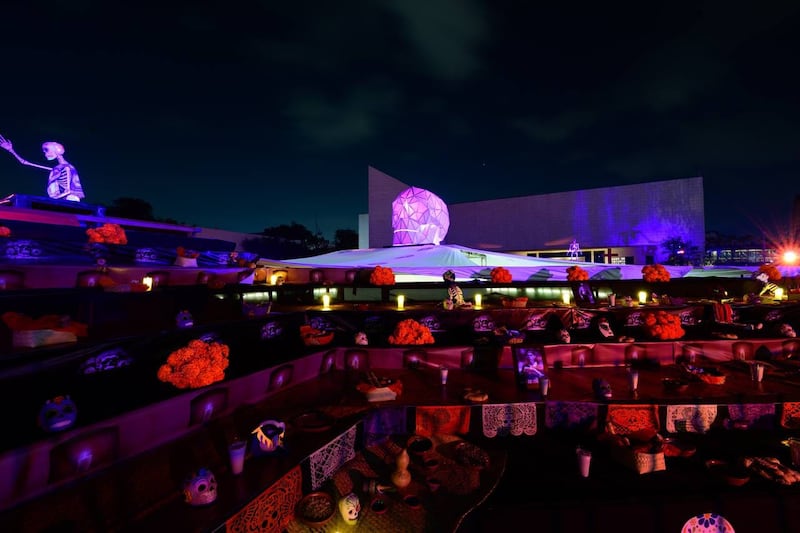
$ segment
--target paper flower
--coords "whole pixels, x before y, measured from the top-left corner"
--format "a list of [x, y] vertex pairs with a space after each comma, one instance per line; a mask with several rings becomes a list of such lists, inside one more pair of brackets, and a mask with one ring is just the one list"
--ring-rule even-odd
[[127, 238], [124, 229], [117, 224], [110, 223], [106, 223], [96, 228], [90, 228], [86, 230], [90, 243], [113, 244], [118, 244], [123, 245], [127, 244]]
[[645, 331], [652, 337], [662, 340], [669, 340], [682, 338], [685, 334], [685, 330], [682, 327], [679, 316], [670, 314], [664, 311], [658, 311], [654, 313], [645, 313], [643, 318]]
[[207, 342], [195, 339], [189, 342], [187, 346], [180, 348], [169, 355], [166, 363], [159, 368], [157, 375], [160, 381], [171, 383], [178, 388], [199, 388], [223, 380], [225, 376], [225, 370], [229, 364], [229, 346], [216, 342]]
[[579, 266], [577, 264], [566, 269], [568, 281], [584, 281], [589, 279], [589, 275], [587, 271]]
[[404, 319], [395, 326], [394, 334], [389, 336], [389, 343], [396, 345], [408, 345], [433, 344], [435, 340], [430, 330], [427, 326], [421, 324], [413, 319]]
[[666, 282], [670, 280], [670, 274], [662, 264], [653, 264], [651, 265], [645, 265], [640, 272], [642, 272], [644, 281], [649, 282]]
[[370, 283], [374, 285], [395, 285], [395, 275], [390, 267], [383, 267], [379, 265], [375, 267], [370, 275]]
[[782, 279], [782, 275], [779, 269], [773, 264], [761, 264], [758, 269], [758, 273], [766, 273], [768, 277], [768, 281], [773, 282], [778, 281]]
[[491, 271], [490, 275], [493, 283], [512, 283], [512, 276], [509, 270], [503, 267], [494, 267]]

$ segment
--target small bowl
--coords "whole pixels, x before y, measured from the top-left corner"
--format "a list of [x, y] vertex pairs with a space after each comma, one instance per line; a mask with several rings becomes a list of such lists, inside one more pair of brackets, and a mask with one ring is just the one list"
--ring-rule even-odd
[[332, 495], [326, 492], [318, 491], [305, 495], [297, 504], [295, 508], [295, 514], [298, 519], [305, 524], [312, 527], [320, 527], [327, 523], [334, 515], [337, 510], [337, 505]]
[[431, 451], [433, 447], [433, 443], [431, 439], [427, 437], [419, 435], [414, 435], [409, 438], [407, 442], [407, 448], [410, 453], [416, 455], [422, 455]]
[[381, 497], [376, 497], [371, 501], [370, 506], [371, 511], [377, 514], [382, 514], [387, 511], [389, 506], [387, 500]]
[[750, 479], [750, 473], [740, 466], [732, 465], [725, 460], [711, 459], [704, 462], [710, 473], [731, 486], [738, 487], [747, 483]]

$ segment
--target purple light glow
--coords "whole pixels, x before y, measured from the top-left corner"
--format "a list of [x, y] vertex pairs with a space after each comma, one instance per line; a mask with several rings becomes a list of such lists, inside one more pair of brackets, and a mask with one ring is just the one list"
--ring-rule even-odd
[[449, 228], [449, 211], [443, 200], [431, 192], [421, 188], [411, 187], [399, 194], [392, 203], [392, 214], [393, 246], [425, 244], [439, 245], [445, 237]]

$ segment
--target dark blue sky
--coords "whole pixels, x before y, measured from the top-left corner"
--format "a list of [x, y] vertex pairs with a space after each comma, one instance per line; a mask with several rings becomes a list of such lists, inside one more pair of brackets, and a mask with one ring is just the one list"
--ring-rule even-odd
[[[55, 139], [67, 146], [66, 158], [78, 168], [89, 202], [106, 203], [123, 196], [142, 198], [153, 204], [156, 215], [205, 226], [252, 232], [295, 221], [331, 237], [338, 228], [357, 229], [357, 215], [367, 211], [367, 165], [371, 165], [407, 183], [430, 190], [451, 203], [697, 176], [705, 179], [707, 229], [740, 233], [787, 223], [800, 176], [800, 79], [798, 72], [800, 2], [775, 2], [569, 3], [457, 0], [372, 0], [337, 2], [166, 3], [156, 11], [133, 4], [75, 0], [4, 3], [0, 19], [2, 62], [0, 129], [23, 157], [44, 165], [40, 142]], [[44, 194], [46, 172], [21, 166], [8, 154], [0, 152], [0, 193]]]

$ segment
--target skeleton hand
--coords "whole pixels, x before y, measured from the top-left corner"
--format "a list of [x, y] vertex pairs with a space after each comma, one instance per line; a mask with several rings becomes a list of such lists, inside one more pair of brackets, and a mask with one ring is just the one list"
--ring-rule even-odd
[[13, 147], [11, 141], [6, 139], [1, 135], [0, 136], [0, 148], [2, 148], [8, 151], [12, 151]]

